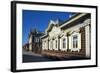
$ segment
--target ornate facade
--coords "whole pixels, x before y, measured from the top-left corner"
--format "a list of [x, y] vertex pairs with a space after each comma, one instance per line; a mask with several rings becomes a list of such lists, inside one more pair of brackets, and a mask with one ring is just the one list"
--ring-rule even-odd
[[68, 19], [68, 20], [61, 24], [58, 20], [56, 21], [52, 21], [52, 19], [48, 25], [48, 27], [45, 31], [45, 35], [41, 37], [42, 41], [42, 50], [45, 51], [57, 51], [61, 52], [63, 51], [67, 53], [65, 54], [70, 53], [76, 55], [74, 54], [78, 54], [84, 56], [88, 58], [90, 58], [90, 47], [91, 49], [90, 45], [91, 47], [90, 43], [91, 35], [90, 37], [91, 33], [91, 15], [87, 13], [78, 13], [74, 15]]

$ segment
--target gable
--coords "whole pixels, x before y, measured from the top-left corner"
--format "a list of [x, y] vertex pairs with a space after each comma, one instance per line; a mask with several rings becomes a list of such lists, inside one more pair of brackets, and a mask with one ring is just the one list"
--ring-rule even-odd
[[56, 35], [56, 36], [61, 33], [61, 29], [59, 27], [55, 26], [53, 26], [51, 30], [51, 31], [48, 32], [49, 36], [52, 37]]
[[56, 21], [50, 20], [49, 24], [45, 32], [47, 33], [47, 32], [51, 31], [52, 27], [55, 26], [59, 26], [60, 25], [60, 21], [57, 19]]

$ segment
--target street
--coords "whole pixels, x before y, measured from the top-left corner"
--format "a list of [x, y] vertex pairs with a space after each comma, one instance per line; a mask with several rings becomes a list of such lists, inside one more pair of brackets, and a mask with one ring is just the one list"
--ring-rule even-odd
[[36, 54], [32, 52], [25, 52], [24, 50], [23, 55], [23, 62], [37, 62], [50, 61], [54, 61], [54, 59], [48, 57], [38, 54]]
[[69, 60], [84, 60], [88, 58], [77, 57], [73, 56], [69, 57], [68, 56], [64, 57], [60, 57], [52, 56], [48, 55], [38, 54], [32, 52], [28, 52], [24, 51], [23, 54], [23, 62], [39, 62], [52, 61], [56, 61]]

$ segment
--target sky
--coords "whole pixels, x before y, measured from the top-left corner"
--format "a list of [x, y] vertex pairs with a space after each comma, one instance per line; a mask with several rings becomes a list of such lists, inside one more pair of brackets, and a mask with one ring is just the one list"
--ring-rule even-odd
[[60, 12], [56, 11], [58, 12], [52, 11], [42, 11], [28, 10], [23, 10], [22, 13], [22, 43], [23, 45], [28, 42], [28, 37], [29, 33], [32, 28], [35, 28], [39, 31], [44, 32], [47, 27], [48, 27], [48, 22], [49, 24], [50, 20], [54, 20], [54, 21], [58, 19], [59, 19], [63, 22], [67, 20], [68, 19], [70, 18], [68, 17], [74, 13], [68, 12]]

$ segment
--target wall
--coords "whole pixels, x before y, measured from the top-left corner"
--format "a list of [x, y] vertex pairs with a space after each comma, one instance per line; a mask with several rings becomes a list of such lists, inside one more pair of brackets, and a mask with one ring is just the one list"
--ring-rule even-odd
[[[10, 25], [10, 1], [12, 0], [0, 0], [0, 73], [11, 73], [10, 70], [10, 52], [11, 54], [10, 49], [10, 28], [11, 30]], [[84, 68], [78, 69], [72, 69], [58, 70], [47, 71], [43, 71], [33, 72], [36, 73], [99, 73], [100, 71], [100, 67], [97, 68], [86, 68], [82, 69]], [[69, 3], [67, 2], [74, 4], [77, 2], [79, 4], [94, 5], [99, 5], [100, 8], [100, 0], [32, 0], [35, 1], [43, 1], [52, 2], [65, 3]], [[98, 52], [100, 52], [100, 45], [99, 45]], [[99, 16], [98, 19], [100, 19], [100, 14], [97, 16]], [[32, 72], [24, 72], [27, 73], [34, 73]], [[100, 33], [99, 32], [98, 37], [100, 37]], [[99, 26], [98, 24], [98, 29], [100, 26], [100, 25]], [[99, 58], [99, 63], [100, 61], [100, 57]], [[100, 9], [99, 12], [97, 13], [100, 13]], [[99, 55], [100, 56], [100, 53], [98, 53]], [[100, 23], [100, 22], [99, 20], [99, 25]], [[97, 30], [100, 31], [100, 29]], [[100, 38], [98, 39], [99, 41], [100, 39]], [[99, 43], [100, 43], [100, 41], [98, 42]], [[100, 62], [99, 65], [100, 66]], [[23, 71], [22, 73], [24, 73]]]

